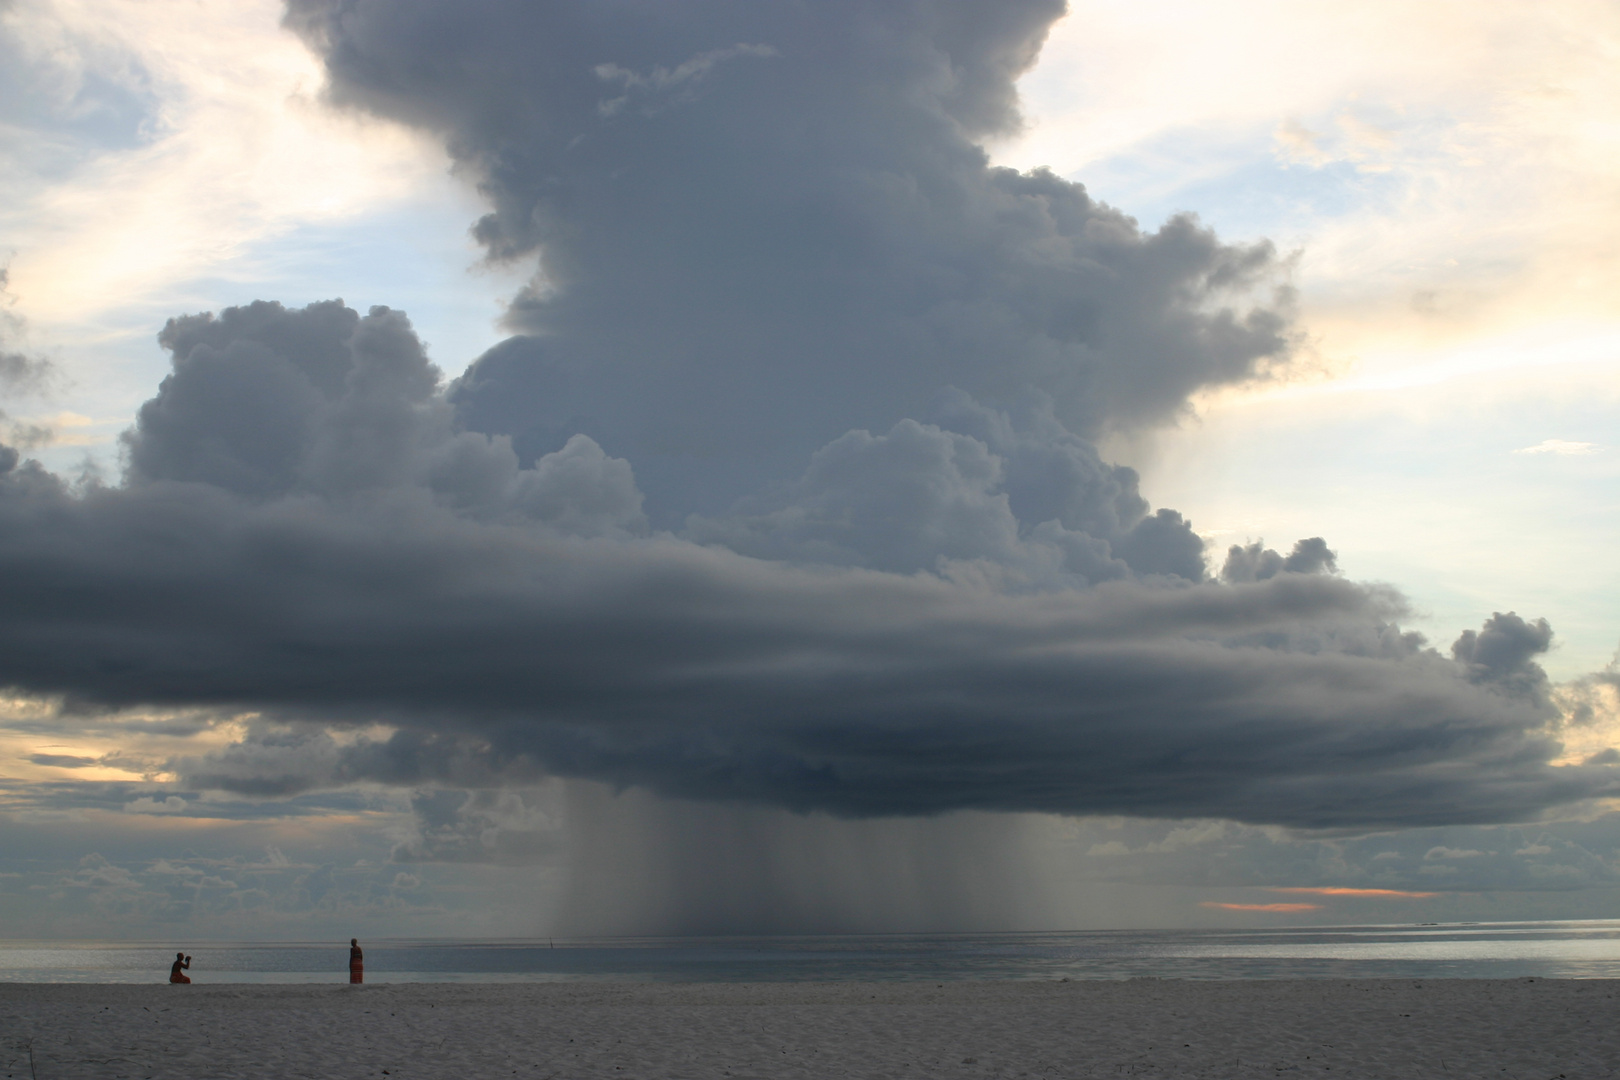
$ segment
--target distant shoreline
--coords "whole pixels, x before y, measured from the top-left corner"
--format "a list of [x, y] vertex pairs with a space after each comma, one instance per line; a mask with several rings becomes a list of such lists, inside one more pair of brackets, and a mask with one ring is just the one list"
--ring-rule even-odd
[[[1154, 931], [742, 936], [698, 938], [602, 938], [565, 940], [439, 940], [365, 938], [367, 983], [540, 984], [616, 983], [897, 982], [1156, 978], [1224, 981], [1238, 979], [1620, 979], [1620, 919], [1424, 926], [1417, 924]], [[191, 974], [197, 984], [281, 985], [347, 983], [347, 936], [340, 942], [218, 942], [190, 938], [160, 942], [0, 942], [0, 982], [149, 983], [165, 978], [177, 948], [196, 956]]]

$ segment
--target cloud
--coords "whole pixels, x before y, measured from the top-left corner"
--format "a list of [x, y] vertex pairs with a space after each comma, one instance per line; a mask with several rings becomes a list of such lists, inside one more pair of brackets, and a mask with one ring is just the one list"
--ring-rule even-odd
[[[114, 708], [142, 704], [260, 711], [239, 742], [170, 764], [187, 785], [265, 797], [364, 782], [473, 789], [531, 784], [550, 774], [637, 785], [674, 797], [757, 802], [844, 815], [930, 814], [962, 809], [1221, 817], [1325, 829], [1513, 819], [1614, 789], [1605, 765], [1555, 767], [1554, 710], [1532, 657], [1551, 640], [1546, 626], [1501, 614], [1443, 658], [1394, 626], [1399, 597], [1331, 575], [1325, 544], [1308, 540], [1264, 580], [1225, 585], [1132, 569], [1143, 521], [1177, 537], [1180, 520], [1145, 515], [1130, 473], [1101, 466], [1073, 436], [1037, 437], [1045, 405], [1025, 422], [956, 398], [952, 423], [984, 438], [919, 423], [834, 443], [784, 505], [845, 522], [846, 561], [805, 549], [828, 525], [802, 526], [769, 560], [647, 529], [631, 467], [580, 436], [525, 468], [507, 437], [463, 430], [403, 315], [325, 303], [294, 311], [270, 303], [172, 321], [162, 334], [175, 368], [128, 434], [125, 485], [74, 492], [31, 462], [0, 473], [0, 578], [9, 614], [0, 628], [0, 680]], [[1020, 560], [1069, 532], [1089, 539], [1114, 580], [1031, 584]], [[916, 547], [942, 508], [1004, 526], [976, 533], [958, 521], [931, 533], [945, 543], [980, 534], [976, 549]], [[1026, 536], [1001, 513], [1017, 504], [1058, 515]], [[326, 727], [380, 723], [395, 734], [337, 739]], [[419, 857], [449, 852], [428, 829]], [[840, 473], [845, 446], [869, 459]], [[896, 498], [909, 485], [935, 501]]]
[[1465, 630], [1453, 644], [1451, 653], [1458, 662], [1466, 665], [1473, 681], [1510, 687], [1516, 695], [1539, 698], [1548, 692], [1547, 678], [1533, 658], [1551, 648], [1552, 631], [1545, 619], [1527, 621], [1513, 612], [1504, 613], [1496, 612], [1479, 631]]
[[1478, 850], [1462, 850], [1440, 846], [1436, 846], [1428, 851], [1424, 856], [1424, 860], [1454, 860], [1478, 858], [1484, 857], [1486, 853]]
[[[1227, 245], [1188, 216], [1149, 231], [1054, 174], [993, 168], [977, 140], [1020, 127], [1015, 84], [1064, 6], [1057, 0], [1021, 0], [988, 8], [953, 0], [797, 5], [708, 0], [670, 12], [644, 6], [561, 10], [499, 0], [461, 5], [290, 2], [287, 21], [325, 61], [331, 100], [434, 132], [493, 207], [475, 229], [493, 259], [539, 258], [540, 274], [508, 311], [515, 336], [476, 361], [451, 393], [464, 425], [511, 436], [522, 457], [552, 451], [578, 431], [636, 464], [656, 523], [671, 524], [797, 476], [809, 455], [853, 429], [879, 433], [922, 415], [948, 386], [1003, 410], [1032, 389], [1050, 395], [1058, 421], [1081, 435], [1176, 414], [1194, 389], [1248, 379], [1290, 354], [1293, 330], [1282, 264], [1268, 244]], [[616, 85], [666, 84], [657, 109], [602, 108], [605, 69]]]
[[1133, 470], [1103, 462], [1092, 445], [1068, 432], [1055, 418], [1049, 398], [1037, 398], [1012, 411], [991, 410], [954, 388], [943, 395], [929, 424], [904, 419], [882, 436], [853, 430], [814, 453], [802, 478], [737, 502], [725, 516], [693, 515], [686, 520], [686, 537], [762, 558], [866, 567], [900, 572], [948, 568], [953, 564], [988, 562], [1013, 572], [1033, 586], [1077, 586], [1140, 575], [1166, 575], [1196, 582], [1204, 578], [1203, 543], [1178, 513], [1166, 510], [1150, 513]]
[[[176, 370], [130, 432], [128, 484], [75, 495], [31, 464], [0, 476], [0, 573], [9, 603], [0, 676], [20, 686], [110, 704], [251, 705], [281, 717], [394, 723], [391, 739], [338, 742], [318, 726], [265, 722], [227, 750], [176, 764], [189, 784], [265, 796], [362, 781], [494, 787], [556, 773], [646, 786], [669, 795], [755, 801], [852, 815], [930, 813], [963, 808], [1221, 816], [1319, 827], [1501, 819], [1610, 790], [1606, 767], [1550, 768], [1549, 707], [1534, 694], [1536, 627], [1499, 616], [1454, 663], [1420, 648], [1389, 626], [1397, 599], [1327, 574], [1288, 572], [1241, 586], [1121, 578], [1081, 590], [1005, 592], [979, 579], [760, 560], [641, 529], [627, 471], [582, 443], [521, 469], [507, 439], [457, 431], [408, 323], [384, 308], [362, 317], [331, 303], [292, 313], [268, 304], [169, 325]], [[590, 466], [563, 483], [542, 468], [573, 454]]]
[[[1547, 642], [1546, 627], [1501, 614], [1444, 660], [1393, 627], [1399, 597], [1327, 574], [1285, 570], [1241, 586], [1132, 575], [1080, 589], [1006, 589], [982, 575], [895, 572], [754, 557], [645, 530], [629, 469], [581, 439], [523, 469], [508, 439], [459, 430], [409, 324], [395, 311], [257, 305], [167, 325], [176, 368], [129, 433], [127, 484], [75, 494], [33, 464], [0, 475], [0, 581], [11, 616], [0, 629], [0, 677], [20, 687], [116, 706], [149, 703], [262, 709], [266, 717], [225, 750], [173, 763], [187, 784], [263, 796], [359, 782], [498, 788], [556, 774], [634, 785], [681, 797], [755, 801], [842, 814], [924, 814], [966, 808], [1235, 818], [1318, 828], [1508, 819], [1613, 790], [1607, 766], [1549, 767], [1558, 750], [1533, 654]], [[926, 447], [955, 447], [960, 478], [991, 469], [990, 455], [937, 428], [903, 431]], [[340, 740], [312, 721], [395, 725], [393, 737]], [[1091, 471], [1118, 484], [1103, 502], [1076, 501], [1103, 518], [1132, 503], [1121, 475]]]
[[[170, 320], [160, 336], [173, 368], [126, 435], [123, 482], [75, 487], [13, 455], [0, 468], [0, 682], [97, 708], [157, 707], [247, 714], [235, 740], [165, 762], [186, 795], [128, 791], [119, 806], [223, 790], [253, 800], [382, 784], [414, 790], [412, 831], [394, 846], [399, 861], [475, 863], [549, 859], [552, 820], [522, 793], [564, 776], [686, 800], [854, 819], [1003, 811], [1211, 818], [1339, 831], [1517, 820], [1617, 790], [1614, 768], [1557, 761], [1559, 715], [1535, 659], [1551, 642], [1547, 624], [1499, 614], [1443, 656], [1400, 628], [1400, 595], [1340, 577], [1325, 539], [1234, 548], [1215, 582], [1190, 521], [1142, 496], [1135, 473], [1103, 461], [1092, 435], [1173, 416], [1196, 390], [1257, 377], [1289, 355], [1294, 329], [1269, 245], [1231, 246], [1185, 216], [1150, 232], [1053, 174], [992, 169], [976, 140], [1018, 127], [1013, 79], [1030, 65], [1059, 3], [781, 5], [712, 0], [680, 12], [644, 7], [292, 1], [287, 20], [325, 60], [332, 99], [435, 132], [493, 207], [476, 231], [493, 259], [539, 258], [540, 277], [511, 307], [512, 337], [447, 386], [401, 311], [263, 302]], [[1127, 856], [1196, 852], [1230, 842], [1221, 828], [1194, 827]], [[301, 887], [317, 905], [332, 876], [313, 869]], [[623, 108], [599, 107], [613, 87], [634, 91]]]
[[1314, 887], [1270, 887], [1268, 891], [1280, 893], [1307, 894], [1326, 896], [1383, 899], [1387, 898], [1414, 899], [1427, 899], [1437, 897], [1439, 893], [1373, 888], [1359, 888], [1336, 886], [1316, 886]]
[[1333, 155], [1322, 147], [1322, 136], [1310, 130], [1296, 118], [1290, 117], [1279, 123], [1272, 134], [1279, 158], [1289, 163], [1300, 163], [1319, 168], [1333, 161]]
[[186, 934], [296, 936], [299, 928], [317, 927], [333, 937], [359, 920], [390, 918], [405, 922], [430, 903], [420, 895], [430, 890], [393, 868], [258, 862], [238, 856], [206, 857], [190, 851], [183, 855], [150, 859], [90, 854], [69, 865], [25, 874], [27, 890], [49, 893], [50, 903], [43, 911], [12, 907], [7, 914], [38, 931], [64, 936], [113, 931], [167, 937], [183, 927]]
[[1593, 454], [1603, 449], [1598, 444], [1554, 439], [1548, 439], [1538, 444], [1512, 451], [1516, 454], [1553, 454], [1563, 456], [1577, 456]]
[[1264, 547], [1263, 541], [1255, 541], [1245, 545], [1231, 545], [1221, 572], [1221, 579], [1233, 584], [1266, 580], [1284, 572], [1303, 573], [1331, 573], [1336, 571], [1336, 554], [1327, 548], [1326, 542], [1320, 537], [1299, 540], [1287, 557]]
[[184, 812], [188, 807], [188, 802], [179, 796], [169, 795], [160, 800], [153, 796], [142, 797], [125, 804], [123, 808], [124, 812], [135, 814], [176, 814]]
[[128, 869], [115, 865], [98, 853], [91, 853], [81, 858], [77, 870], [63, 883], [70, 887], [93, 890], [125, 890], [135, 887], [135, 877]]
[[556, 858], [562, 847], [561, 824], [543, 808], [549, 793], [542, 791], [463, 791], [448, 788], [416, 791], [410, 801], [416, 824], [415, 835], [395, 847], [390, 857], [395, 863], [462, 862], [531, 864]]
[[607, 457], [587, 436], [578, 435], [528, 468], [521, 468], [508, 440], [457, 430], [452, 410], [438, 391], [439, 376], [403, 314], [377, 306], [364, 318], [335, 300], [294, 311], [264, 301], [223, 313], [172, 319], [159, 338], [174, 355], [175, 373], [139, 411], [136, 426], [124, 436], [130, 485], [152, 488], [171, 483], [206, 485], [254, 501], [299, 495], [365, 499], [385, 492], [418, 491], [469, 516], [493, 520], [544, 522], [570, 534], [590, 536], [643, 532], [641, 498], [628, 463]]
[[32, 354], [24, 350], [21, 343], [24, 333], [24, 322], [7, 307], [10, 298], [6, 294], [9, 283], [9, 271], [0, 267], [0, 393], [8, 397], [38, 393], [47, 390], [57, 375], [54, 365], [48, 358]]
[[263, 274], [264, 247], [300, 227], [331, 225], [398, 208], [428, 189], [443, 198], [442, 156], [396, 125], [359, 124], [316, 106], [311, 97], [321, 73], [305, 48], [277, 28], [278, 0], [214, 4], [110, 0], [91, 9], [68, 3], [19, 4], [0, 30], [0, 93], [9, 121], [0, 134], [9, 163], [0, 223], [16, 255], [12, 265], [33, 319], [88, 352], [112, 322], [120, 334], [134, 333], [181, 294], [194, 295], [201, 280]]
[[[9, 270], [0, 266], [0, 401], [46, 394], [61, 383], [60, 373], [53, 361], [47, 357], [31, 352], [25, 347], [26, 327], [24, 321], [10, 309]], [[5, 424], [3, 438], [12, 445], [27, 448], [47, 444], [53, 440], [54, 433], [43, 425], [13, 422]], [[7, 414], [0, 409], [0, 422], [8, 420]], [[16, 452], [0, 448], [0, 454]]]
[[[1212, 821], [1159, 822], [1128, 818], [1050, 819], [1052, 837], [1039, 856], [1088, 881], [1204, 890], [1215, 887], [1257, 889], [1287, 898], [1384, 905], [1392, 902], [1425, 901], [1426, 918], [1481, 918], [1507, 894], [1515, 894], [1514, 908], [1526, 917], [1553, 917], [1558, 910], [1601, 911], [1602, 899], [1618, 878], [1611, 860], [1619, 815], [1603, 813], [1577, 820], [1550, 819], [1532, 826], [1442, 826], [1354, 835], [1322, 833]], [[1595, 907], [1578, 906], [1555, 895], [1590, 889]], [[1195, 844], [1171, 843], [1178, 835], [1203, 837]], [[1426, 856], [1435, 851], [1471, 854], [1462, 857]]]
[[1321, 910], [1321, 905], [1305, 903], [1259, 903], [1251, 904], [1205, 901], [1200, 903], [1200, 907], [1236, 911], [1282, 913], [1298, 913]]
[[36, 753], [29, 756], [28, 760], [32, 763], [46, 766], [71, 769], [88, 767], [100, 763], [98, 758], [75, 755], [59, 754]]

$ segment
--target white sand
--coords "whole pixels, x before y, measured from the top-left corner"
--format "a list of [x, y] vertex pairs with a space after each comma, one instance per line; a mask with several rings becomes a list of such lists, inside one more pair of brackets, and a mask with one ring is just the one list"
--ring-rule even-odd
[[944, 1077], [1246, 1077], [1253, 1076], [1570, 1078], [1620, 1076], [1620, 982], [1529, 980], [980, 983], [914, 984], [478, 984], [235, 986], [0, 985], [0, 1077], [218, 1078], [229, 1077], [551, 1078]]

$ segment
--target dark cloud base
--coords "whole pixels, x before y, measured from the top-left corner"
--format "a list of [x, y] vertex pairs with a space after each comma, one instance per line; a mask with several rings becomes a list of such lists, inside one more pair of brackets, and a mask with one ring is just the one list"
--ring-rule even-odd
[[[1400, 598], [1326, 573], [1333, 559], [1321, 541], [1301, 542], [1291, 556], [1234, 548], [1224, 584], [1131, 570], [1094, 586], [1044, 582], [1025, 574], [1031, 543], [1013, 530], [1002, 562], [986, 552], [906, 572], [758, 558], [646, 528], [631, 470], [583, 437], [523, 468], [506, 438], [463, 431], [401, 315], [380, 308], [365, 317], [330, 303], [291, 313], [270, 304], [174, 322], [165, 333], [177, 366], [127, 437], [130, 469], [124, 486], [75, 491], [31, 463], [0, 475], [0, 679], [33, 694], [60, 694], [87, 705], [221, 706], [267, 714], [254, 736], [218, 755], [182, 764], [187, 783], [265, 796], [364, 781], [492, 787], [549, 774], [599, 779], [687, 798], [741, 800], [854, 816], [932, 814], [959, 808], [1220, 817], [1324, 829], [1512, 820], [1612, 790], [1608, 767], [1549, 767], [1559, 751], [1544, 677], [1532, 658], [1550, 642], [1547, 627], [1502, 614], [1443, 658], [1394, 626]], [[911, 514], [865, 535], [925, 552], [930, 518]], [[916, 431], [992, 472], [1002, 466], [985, 441]], [[395, 724], [393, 739], [337, 744], [322, 725]]]

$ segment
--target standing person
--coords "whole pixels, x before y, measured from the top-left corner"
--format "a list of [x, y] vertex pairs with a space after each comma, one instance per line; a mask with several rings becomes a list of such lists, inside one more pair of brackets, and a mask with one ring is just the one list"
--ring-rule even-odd
[[351, 938], [351, 944], [349, 960], [350, 984], [363, 984], [363, 953], [358, 944], [357, 939]]
[[191, 962], [191, 957], [179, 952], [171, 967], [169, 979], [170, 984], [190, 984], [191, 980], [182, 972], [189, 969]]

